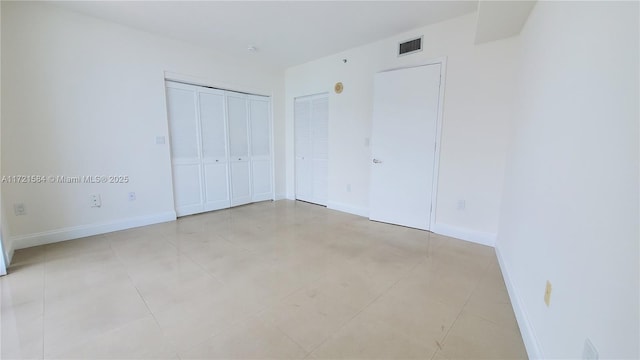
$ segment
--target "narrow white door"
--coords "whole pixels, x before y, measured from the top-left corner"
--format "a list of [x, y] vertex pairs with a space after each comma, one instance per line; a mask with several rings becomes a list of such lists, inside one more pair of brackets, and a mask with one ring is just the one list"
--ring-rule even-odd
[[173, 172], [174, 198], [177, 216], [183, 216], [204, 211], [203, 202], [204, 203], [200, 151], [200, 134], [197, 110], [197, 92], [195, 88], [167, 82], [167, 107], [169, 120], [171, 149]]
[[260, 96], [251, 95], [249, 98], [249, 111], [251, 139], [251, 162], [252, 184], [252, 201], [256, 202], [273, 199], [272, 180], [271, 145], [270, 109], [269, 98]]
[[239, 93], [227, 92], [227, 102], [230, 158], [231, 184], [231, 202], [232, 206], [246, 204], [252, 202], [251, 186], [251, 174], [249, 154], [248, 104], [247, 96]]
[[230, 206], [230, 199], [228, 179], [228, 166], [225, 104], [224, 91], [206, 88], [199, 88], [199, 105], [201, 132], [202, 152], [203, 181], [204, 185], [204, 211], [211, 211], [226, 208]]
[[310, 150], [311, 146], [310, 137], [310, 131], [311, 103], [310, 99], [295, 99], [294, 120], [294, 131], [295, 167], [295, 198], [304, 201], [312, 201], [312, 179], [311, 175]]
[[327, 202], [328, 188], [328, 98], [326, 95], [312, 99], [312, 112], [310, 126], [312, 181], [312, 186], [313, 202], [319, 204], [326, 206]]
[[318, 95], [296, 98], [294, 106], [295, 167], [296, 187], [296, 199], [323, 205], [327, 205], [328, 169], [328, 97], [326, 93]]
[[436, 64], [379, 73], [375, 75], [372, 141], [372, 154], [370, 208], [370, 219], [378, 221], [401, 225], [425, 230], [429, 230], [432, 201], [432, 190], [434, 178], [435, 151], [440, 85], [441, 66]]

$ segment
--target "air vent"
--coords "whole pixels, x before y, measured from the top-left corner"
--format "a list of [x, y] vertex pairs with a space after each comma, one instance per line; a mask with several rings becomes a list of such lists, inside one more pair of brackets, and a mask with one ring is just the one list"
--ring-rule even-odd
[[417, 38], [413, 39], [400, 43], [399, 46], [398, 56], [406, 55], [412, 53], [417, 52], [422, 50], [422, 37]]

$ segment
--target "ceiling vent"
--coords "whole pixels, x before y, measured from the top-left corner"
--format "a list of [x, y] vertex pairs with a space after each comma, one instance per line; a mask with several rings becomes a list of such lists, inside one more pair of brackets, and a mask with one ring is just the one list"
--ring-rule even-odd
[[423, 36], [413, 39], [400, 43], [399, 42], [398, 52], [398, 56], [402, 56], [417, 52], [422, 51], [422, 42]]

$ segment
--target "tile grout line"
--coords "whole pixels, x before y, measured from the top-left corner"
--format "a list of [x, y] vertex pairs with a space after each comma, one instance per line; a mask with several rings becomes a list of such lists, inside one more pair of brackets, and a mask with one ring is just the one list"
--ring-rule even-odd
[[[135, 282], [131, 276], [125, 264], [115, 250], [113, 249], [111, 240], [108, 239], [109, 243], [109, 247], [117, 259], [120, 264], [124, 269], [131, 284], [142, 301], [150, 314], [161, 333], [164, 335], [164, 332], [160, 324], [155, 315], [151, 310], [147, 302], [142, 295]], [[119, 327], [112, 330], [115, 331], [124, 327], [131, 323], [141, 319], [137, 319], [126, 323]], [[179, 359], [179, 355], [176, 350], [175, 354]]]
[[438, 350], [432, 355], [431, 360], [433, 360], [438, 352], [441, 352], [448, 337], [451, 331], [458, 320], [462, 314], [469, 301], [479, 286], [481, 281], [482, 281], [488, 272], [491, 266], [489, 262], [484, 270], [482, 275], [478, 281], [470, 292], [465, 301], [461, 307], [456, 317], [442, 339], [442, 343], [438, 343]]
[[402, 280], [415, 270], [416, 267], [425, 261], [426, 261], [426, 257], [419, 261], [413, 266], [403, 274], [400, 277], [377, 296], [365, 305], [352, 316], [341, 324], [336, 328], [332, 335], [327, 336], [324, 340], [314, 347], [309, 353], [310, 355], [318, 349], [328, 341], [337, 333], [349, 323], [363, 312], [380, 298], [386, 294]]

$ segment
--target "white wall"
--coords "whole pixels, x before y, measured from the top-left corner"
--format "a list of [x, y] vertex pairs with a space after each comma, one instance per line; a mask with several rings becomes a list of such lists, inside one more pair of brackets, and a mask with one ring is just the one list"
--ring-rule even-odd
[[[273, 95], [276, 142], [276, 191], [284, 194], [284, 120], [283, 101], [284, 85], [282, 72], [260, 67], [257, 63], [243, 63], [212, 51], [42, 4], [2, 2], [2, 145], [2, 175], [129, 175], [130, 184], [5, 184], [2, 190], [10, 234], [16, 248], [32, 245], [45, 239], [62, 238], [69, 234], [79, 234], [170, 218], [174, 212], [169, 144], [155, 145], [155, 136], [168, 136], [164, 88], [164, 71], [181, 74], [215, 85], [221, 84], [235, 90], [253, 91]], [[89, 208], [88, 196], [92, 193], [101, 193], [102, 208]], [[13, 203], [25, 203], [28, 215], [14, 216]], [[136, 191], [137, 201], [129, 202], [126, 193]]]
[[[602, 358], [639, 358], [639, 229], [639, 187], [638, 106], [639, 52], [638, 3], [538, 2], [520, 36], [522, 48], [517, 113], [514, 123], [512, 144], [510, 148], [497, 250], [505, 273], [509, 279], [511, 296], [530, 355], [546, 358], [581, 358], [585, 339], [590, 338]], [[553, 284], [550, 307], [542, 302], [547, 279]]]
[[[478, 46], [474, 46], [475, 28], [475, 14], [469, 14], [455, 19], [419, 29], [288, 69], [285, 74], [286, 85], [287, 173], [287, 197], [294, 198], [293, 145], [293, 101], [295, 97], [323, 92], [330, 92], [329, 107], [329, 207], [366, 215], [368, 210], [370, 150], [365, 143], [371, 132], [373, 78], [375, 73], [386, 69], [418, 65], [439, 57], [447, 56], [447, 67], [439, 179], [435, 230], [470, 240], [493, 244], [498, 227], [508, 130], [510, 118], [516, 44], [514, 39], [502, 40]], [[396, 57], [398, 42], [424, 34], [424, 51], [402, 57]], [[344, 92], [338, 95], [333, 92], [333, 85], [339, 81], [344, 82]], [[466, 200], [466, 211], [457, 210], [458, 200]], [[347, 184], [351, 184], [351, 192], [347, 191]]]

